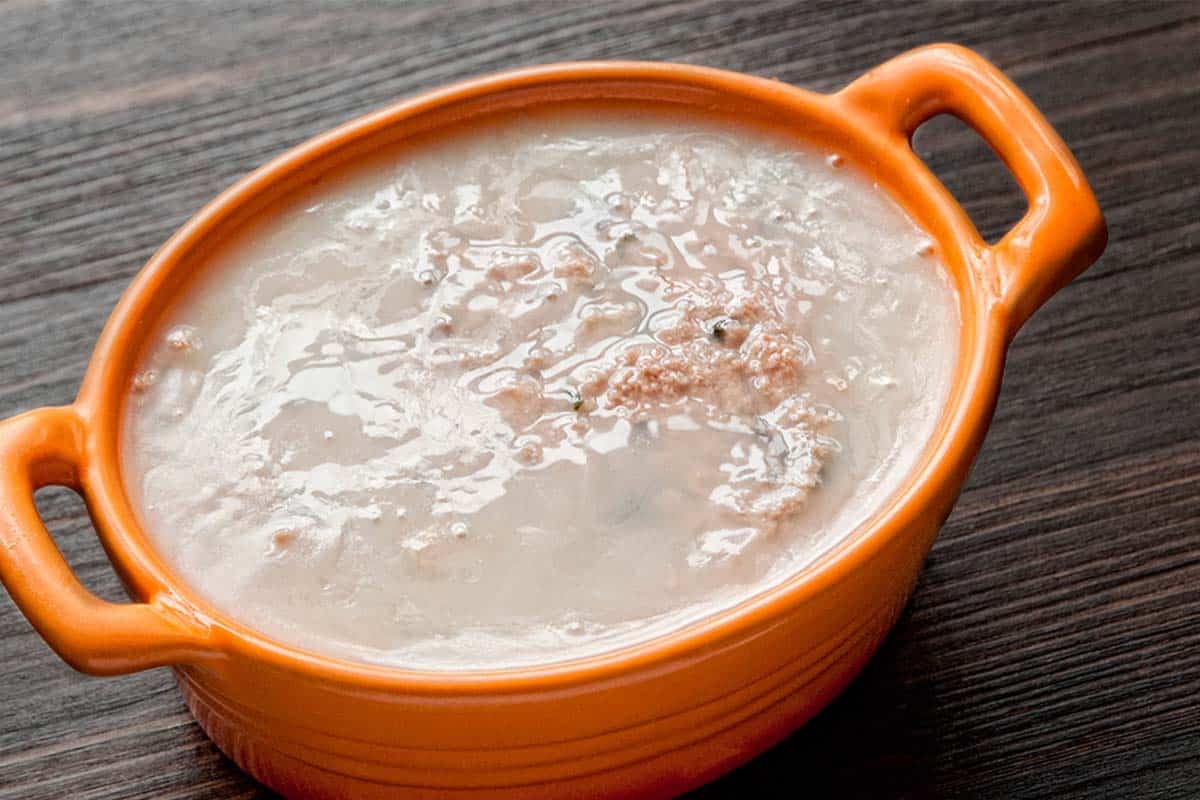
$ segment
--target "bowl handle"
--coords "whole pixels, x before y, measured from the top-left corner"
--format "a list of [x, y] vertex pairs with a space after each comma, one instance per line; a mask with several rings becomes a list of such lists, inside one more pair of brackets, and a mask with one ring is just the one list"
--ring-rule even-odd
[[71, 666], [89, 674], [120, 674], [163, 665], [193, 662], [213, 651], [206, 646], [207, 628], [161, 595], [146, 603], [111, 603], [90, 593], [73, 573], [42, 522], [32, 496], [37, 489], [49, 485], [62, 485], [81, 491], [80, 466], [85, 447], [84, 423], [71, 407], [40, 409], [0, 422], [0, 578], [23, 613], [52, 648]]
[[924, 122], [940, 113], [952, 114], [974, 129], [991, 147], [1014, 174], [1028, 201], [1028, 212], [995, 246], [987, 247], [980, 241], [982, 255], [995, 271], [998, 299], [1007, 311], [1010, 337], [1035, 309], [1097, 259], [1108, 241], [1106, 227], [1096, 199], [1075, 159], [1050, 124], [1023, 93], [993, 65], [965, 47], [939, 43], [905, 53], [864, 74], [838, 94], [841, 101], [858, 110], [887, 136], [894, 137], [910, 148], [913, 132]]

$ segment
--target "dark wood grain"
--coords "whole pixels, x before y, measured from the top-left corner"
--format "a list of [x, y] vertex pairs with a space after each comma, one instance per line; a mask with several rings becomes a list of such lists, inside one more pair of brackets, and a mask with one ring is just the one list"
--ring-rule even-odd
[[[1101, 263], [1040, 310], [1014, 342], [995, 421], [970, 483], [932, 553], [911, 607], [877, 659], [847, 693], [811, 724], [759, 760], [698, 793], [698, 797], [1200, 798], [1200, 96], [1200, 3], [889, 4], [669, 2], [338, 4], [277, 0], [270, 2], [0, 2], [0, 416], [71, 400], [104, 318], [135, 271], [180, 223], [233, 179], [295, 143], [396, 98], [455, 79], [511, 66], [576, 58], [641, 58], [710, 63], [829, 91], [904, 48], [941, 39], [974, 46], [1010, 73], [1058, 127], [1093, 181], [1109, 219], [1112, 241]], [[74, 674], [52, 654], [0, 592], [0, 800], [51, 798], [227, 798], [268, 796], [221, 757], [190, 720], [166, 670], [101, 681]], [[966, 205], [987, 237], [1000, 235], [1023, 208], [1010, 180], [979, 141], [959, 126], [938, 122], [919, 132], [917, 147]], [[61, 489], [38, 496], [62, 548], [87, 584], [106, 597], [121, 596], [79, 499]]]

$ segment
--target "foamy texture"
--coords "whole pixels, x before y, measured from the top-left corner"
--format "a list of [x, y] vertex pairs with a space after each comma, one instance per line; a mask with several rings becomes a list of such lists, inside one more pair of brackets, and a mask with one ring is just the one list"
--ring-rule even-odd
[[568, 659], [643, 640], [748, 598], [803, 568], [881, 506], [925, 448], [948, 395], [959, 324], [954, 295], [924, 235], [881, 191], [827, 155], [753, 129], [693, 117], [591, 113], [535, 114], [475, 125], [472, 131], [428, 142], [328, 179], [223, 250], [167, 318], [130, 389], [123, 455], [132, 495], [149, 535], [174, 570], [218, 608], [282, 641], [336, 656], [423, 669], [484, 669]]

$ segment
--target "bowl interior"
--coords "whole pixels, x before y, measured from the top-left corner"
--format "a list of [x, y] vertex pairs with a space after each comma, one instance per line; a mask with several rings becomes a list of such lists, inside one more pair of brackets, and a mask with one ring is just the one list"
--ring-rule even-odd
[[[87, 487], [100, 534], [122, 578], [135, 596], [148, 597], [165, 590], [183, 599], [233, 638], [264, 653], [317, 669], [388, 680], [427, 681], [473, 681], [482, 677], [518, 679], [548, 673], [576, 675], [617, 670], [631, 659], [652, 660], [714, 642], [762, 621], [819, 591], [904, 528], [930, 500], [929, 484], [945, 478], [948, 461], [970, 460], [991, 406], [971, 399], [994, 394], [996, 377], [997, 329], [987, 323], [983, 288], [974, 265], [978, 237], [963, 211], [908, 147], [851, 120], [833, 97], [818, 95], [766, 80], [701, 68], [648, 64], [581, 64], [537, 69], [479, 80], [417, 98], [355, 121], [289, 151], [233, 186], [197, 214], [155, 254], [123, 297], [103, 333], [78, 402], [94, 425], [95, 472]], [[121, 425], [126, 389], [160, 319], [217, 250], [323, 175], [381, 152], [414, 145], [452, 126], [467, 125], [484, 115], [520, 113], [521, 109], [552, 105], [615, 106], [632, 113], [663, 109], [726, 117], [735, 124], [764, 126], [810, 146], [836, 152], [886, 190], [939, 244], [943, 262], [957, 289], [961, 322], [958, 363], [950, 395], [934, 435], [910, 476], [883, 506], [839, 543], [785, 581], [729, 609], [662, 636], [598, 655], [536, 667], [467, 673], [423, 672], [344, 661], [283, 645], [216, 610], [172, 574], [144, 535], [125, 489], [120, 467]]]

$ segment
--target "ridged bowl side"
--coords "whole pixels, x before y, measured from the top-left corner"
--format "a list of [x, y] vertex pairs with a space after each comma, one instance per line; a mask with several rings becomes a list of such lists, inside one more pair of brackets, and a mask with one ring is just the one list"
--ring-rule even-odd
[[591, 797], [670, 798], [699, 786], [745, 762], [781, 740], [827, 705], [861, 670], [884, 639], [903, 607], [903, 597], [865, 616], [857, 616], [853, 623], [773, 674], [729, 693], [725, 698], [640, 726], [635, 742], [622, 730], [625, 745], [615, 748], [602, 736], [533, 748], [515, 748], [507, 750], [426, 750], [379, 747], [365, 748], [357, 741], [327, 750], [315, 749], [308, 735], [304, 744], [271, 734], [256, 710], [235, 707], [205, 684], [203, 673], [176, 672], [190, 711], [214, 743], [246, 772], [285, 797], [323, 800], [393, 798], [448, 798], [479, 797], [545, 799]]

